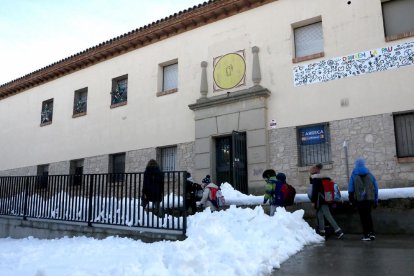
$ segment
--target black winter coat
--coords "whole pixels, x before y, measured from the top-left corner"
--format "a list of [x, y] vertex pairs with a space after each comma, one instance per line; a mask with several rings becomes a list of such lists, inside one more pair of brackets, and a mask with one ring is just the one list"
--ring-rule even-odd
[[322, 182], [322, 179], [328, 177], [323, 177], [319, 174], [315, 174], [310, 177], [310, 181], [312, 185], [312, 191], [311, 202], [315, 204], [315, 208], [318, 209], [321, 205], [325, 205], [327, 204], [324, 198], [324, 190]]
[[164, 178], [163, 174], [158, 167], [150, 167], [145, 170], [144, 174], [143, 187], [142, 192], [146, 200], [153, 202], [162, 202], [164, 183]]

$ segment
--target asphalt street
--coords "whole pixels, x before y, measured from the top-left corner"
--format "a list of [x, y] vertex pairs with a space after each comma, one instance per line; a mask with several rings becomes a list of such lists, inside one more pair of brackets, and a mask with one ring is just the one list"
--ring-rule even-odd
[[397, 276], [414, 275], [414, 236], [410, 235], [377, 235], [376, 241], [361, 241], [361, 236], [357, 235], [345, 235], [342, 240], [338, 240], [334, 237], [332, 237], [322, 244], [306, 246], [303, 250], [290, 258], [286, 262], [282, 263], [280, 269], [275, 269], [271, 275], [333, 275], [337, 276], [348, 275], [367, 276], [372, 275], [379, 276], [383, 275], [390, 276]]

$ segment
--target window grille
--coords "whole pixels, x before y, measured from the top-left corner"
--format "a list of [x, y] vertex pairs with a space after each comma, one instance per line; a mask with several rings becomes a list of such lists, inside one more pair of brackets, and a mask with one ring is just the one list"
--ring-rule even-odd
[[111, 155], [110, 171], [112, 174], [112, 182], [119, 182], [124, 180], [125, 166], [125, 153], [118, 153], [120, 154], [115, 154]]
[[73, 112], [74, 116], [76, 114], [85, 113], [87, 110], [87, 96], [88, 90], [89, 89], [86, 88], [82, 89], [75, 91], [74, 100]]
[[47, 188], [48, 182], [49, 169], [49, 165], [47, 164], [45, 165], [38, 165], [37, 168], [37, 176], [36, 187], [42, 189]]
[[396, 139], [397, 155], [399, 157], [414, 157], [414, 112], [408, 112], [410, 113], [399, 114], [395, 114], [394, 117], [395, 139]]
[[319, 53], [323, 52], [324, 48], [323, 47], [323, 42], [322, 22], [316, 23], [294, 29], [295, 49], [295, 57], [297, 58]]
[[111, 94], [111, 104], [116, 104], [124, 102], [128, 101], [127, 100], [128, 81], [127, 77], [121, 77], [119, 78], [113, 79], [112, 89]]
[[162, 171], [175, 171], [176, 153], [176, 147], [168, 147], [164, 148], [161, 148], [160, 151], [160, 158], [161, 158], [160, 162]]
[[176, 63], [171, 65], [165, 66], [163, 68], [163, 91], [169, 91], [167, 90], [177, 89], [178, 85], [178, 63]]
[[306, 166], [315, 164], [320, 163], [327, 163], [331, 162], [331, 157], [329, 125], [327, 124], [320, 124], [316, 125], [297, 127], [299, 163], [300, 166]]
[[414, 1], [410, 0], [395, 0], [391, 1], [383, 2], [382, 5], [383, 18], [385, 35], [387, 37], [410, 32], [414, 32]]
[[112, 155], [112, 173], [125, 173], [125, 154], [123, 153], [119, 154], [116, 154]]
[[53, 112], [53, 99], [50, 99], [42, 102], [41, 120], [41, 124], [51, 123], [52, 122]]

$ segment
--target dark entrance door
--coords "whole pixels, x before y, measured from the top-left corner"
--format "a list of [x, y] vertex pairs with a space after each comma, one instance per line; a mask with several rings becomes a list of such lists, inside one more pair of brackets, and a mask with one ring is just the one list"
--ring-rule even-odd
[[235, 189], [243, 193], [248, 194], [247, 175], [247, 161], [246, 138], [246, 133], [239, 132], [233, 131], [232, 136], [232, 145], [233, 151], [232, 149], [233, 156], [232, 154], [233, 166], [233, 181]]
[[221, 137], [216, 139], [216, 173], [217, 183], [220, 184], [226, 182], [232, 184], [235, 189], [246, 194], [248, 193], [247, 180], [247, 166], [246, 143], [246, 135], [245, 133], [233, 131], [232, 136]]

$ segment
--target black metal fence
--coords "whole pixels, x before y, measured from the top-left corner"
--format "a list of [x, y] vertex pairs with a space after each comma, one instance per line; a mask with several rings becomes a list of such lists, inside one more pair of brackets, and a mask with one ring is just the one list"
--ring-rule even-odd
[[107, 225], [137, 227], [140, 231], [159, 232], [185, 234], [186, 229], [185, 182], [185, 172], [181, 171], [164, 172], [164, 193], [160, 204], [150, 202], [144, 207], [141, 198], [143, 183], [143, 173], [104, 174], [33, 176], [20, 176], [0, 177], [0, 215], [17, 216], [24, 219], [32, 218], [86, 223], [90, 226]]

